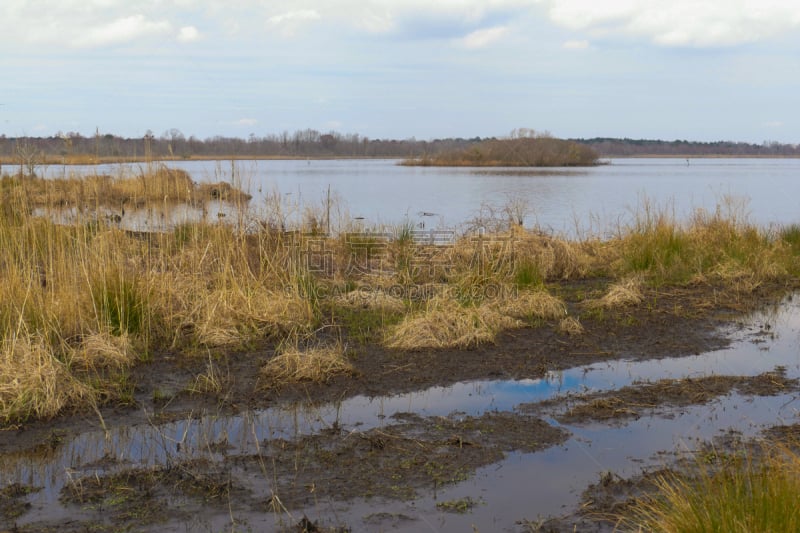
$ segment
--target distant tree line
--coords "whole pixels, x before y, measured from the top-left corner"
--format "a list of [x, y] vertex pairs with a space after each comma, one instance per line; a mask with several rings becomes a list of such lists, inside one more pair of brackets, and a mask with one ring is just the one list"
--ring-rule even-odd
[[8, 137], [0, 134], [0, 159], [7, 163], [11, 162], [22, 163], [36, 159], [41, 163], [47, 162], [54, 163], [83, 156], [100, 160], [114, 158], [144, 160], [149, 159], [188, 159], [194, 157], [331, 157], [377, 157], [400, 158], [420, 156], [430, 152], [438, 152], [467, 146], [482, 139], [437, 139], [432, 141], [380, 139], [373, 139], [355, 134], [343, 134], [333, 131], [324, 133], [311, 129], [267, 135], [260, 137], [252, 134], [247, 138], [217, 136], [203, 139], [192, 136], [186, 137], [178, 129], [170, 129], [158, 137], [150, 132], [139, 138], [126, 138], [111, 134], [97, 134], [93, 136], [84, 136], [79, 133], [58, 134], [48, 137]]
[[[119, 160], [273, 157], [343, 157], [423, 158], [490, 145], [499, 140], [495, 137], [453, 138], [427, 140], [407, 139], [373, 139], [357, 134], [344, 134], [333, 131], [325, 133], [310, 129], [259, 136], [252, 134], [246, 138], [216, 136], [204, 139], [193, 136], [186, 137], [179, 129], [171, 129], [158, 136], [149, 131], [140, 138], [126, 138], [107, 133], [85, 136], [75, 132], [59, 133], [49, 137], [8, 137], [0, 134], [0, 162], [5, 165], [14, 164], [32, 169], [41, 164]], [[711, 155], [734, 156], [800, 156], [800, 145], [784, 144], [773, 142], [754, 144], [723, 141], [717, 142], [702, 142], [622, 139], [610, 138], [571, 139], [574, 143], [589, 147], [601, 157], [648, 156], [696, 156]], [[522, 129], [512, 132], [511, 139], [535, 136], [533, 130]]]
[[589, 139], [573, 139], [577, 142], [593, 148], [603, 157], [664, 156], [725, 156], [800, 157], [800, 144], [784, 144], [773, 141], [766, 141], [760, 144], [727, 141], [707, 142], [698, 142], [682, 140], [667, 141], [661, 140], [650, 140], [622, 138], [593, 138]]

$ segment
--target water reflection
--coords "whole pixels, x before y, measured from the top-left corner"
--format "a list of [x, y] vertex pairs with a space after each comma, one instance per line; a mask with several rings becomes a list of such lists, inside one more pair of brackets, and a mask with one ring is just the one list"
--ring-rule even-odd
[[183, 224], [204, 222], [211, 223], [222, 221], [238, 224], [242, 223], [238, 206], [218, 201], [211, 201], [197, 207], [183, 203], [174, 203], [167, 205], [150, 206], [143, 208], [129, 208], [123, 211], [101, 206], [87, 210], [75, 208], [35, 208], [32, 215], [48, 218], [57, 224], [68, 225], [98, 221], [102, 221], [124, 230], [138, 232], [168, 232]]

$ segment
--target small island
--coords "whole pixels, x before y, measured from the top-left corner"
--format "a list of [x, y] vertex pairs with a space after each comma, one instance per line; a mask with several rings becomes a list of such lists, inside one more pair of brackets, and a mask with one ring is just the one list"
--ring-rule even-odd
[[599, 154], [591, 147], [572, 141], [555, 138], [546, 133], [539, 134], [530, 130], [514, 131], [509, 138], [499, 139], [488, 139], [468, 147], [404, 160], [401, 164], [408, 166], [440, 166], [501, 167], [566, 167], [593, 166], [598, 164]]

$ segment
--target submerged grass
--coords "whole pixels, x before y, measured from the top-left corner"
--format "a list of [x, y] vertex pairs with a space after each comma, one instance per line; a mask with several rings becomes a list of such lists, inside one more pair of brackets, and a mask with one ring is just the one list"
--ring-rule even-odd
[[[565, 303], [548, 292], [548, 285], [562, 280], [605, 279], [611, 287], [598, 305], [605, 307], [636, 304], [647, 286], [705, 282], [728, 285], [745, 294], [764, 282], [794, 279], [800, 274], [800, 232], [795, 226], [766, 232], [750, 225], [740, 215], [720, 209], [713, 213], [699, 212], [688, 224], [680, 224], [667, 214], [645, 207], [634, 225], [621, 229], [613, 239], [568, 240], [515, 227], [492, 234], [467, 234], [444, 246], [415, 242], [412, 230], [402, 227], [391, 240], [379, 236], [369, 241], [370, 261], [354, 265], [367, 250], [363, 242], [301, 231], [282, 231], [268, 224], [188, 223], [165, 232], [139, 233], [122, 231], [90, 209], [72, 225], [61, 225], [32, 214], [44, 190], [50, 206], [77, 208], [92, 202], [132, 202], [141, 195], [163, 203], [163, 193], [191, 186], [183, 174], [168, 175], [171, 184], [145, 184], [146, 191], [113, 191], [106, 179], [61, 187], [31, 178], [0, 178], [0, 422], [55, 416], [64, 409], [83, 407], [120, 396], [117, 385], [131, 366], [166, 350], [188, 355], [252, 347], [312, 333], [322, 326], [337, 326], [348, 342], [381, 342], [394, 349], [465, 348], [492, 341], [505, 329], [548, 323], [565, 334], [580, 334], [581, 324], [567, 315]], [[323, 372], [347, 371], [300, 350], [292, 355], [296, 362], [311, 361]], [[265, 370], [275, 379], [304, 379], [300, 370]], [[315, 269], [308, 254], [325, 251], [325, 269]], [[219, 187], [210, 197], [222, 200], [227, 189]], [[288, 369], [290, 356], [278, 360]]]

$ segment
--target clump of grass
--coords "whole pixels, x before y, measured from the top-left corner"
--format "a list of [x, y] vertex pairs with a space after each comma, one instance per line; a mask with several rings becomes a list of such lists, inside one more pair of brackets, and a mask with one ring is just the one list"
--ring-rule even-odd
[[387, 327], [398, 323], [405, 314], [407, 306], [403, 300], [376, 289], [350, 291], [344, 294], [337, 294], [329, 307], [331, 322], [343, 326], [347, 333], [349, 339], [360, 343], [379, 342], [382, 338]]
[[392, 328], [384, 344], [390, 348], [406, 350], [457, 348], [466, 348], [493, 341], [499, 331], [521, 326], [521, 321], [500, 313], [493, 305], [460, 304], [449, 297], [437, 296], [430, 300], [421, 312], [407, 316], [402, 322]]
[[612, 284], [604, 296], [600, 299], [587, 302], [587, 306], [594, 309], [601, 308], [610, 309], [638, 305], [643, 301], [644, 297], [642, 290], [644, 283], [642, 276], [638, 275], [634, 275]]
[[443, 512], [463, 514], [470, 512], [474, 508], [481, 504], [483, 500], [476, 500], [470, 497], [466, 497], [464, 498], [446, 501], [437, 502], [436, 508]]
[[0, 421], [7, 423], [15, 421], [24, 421], [31, 418], [51, 418], [66, 408], [84, 402], [94, 402], [94, 394], [93, 390], [74, 377], [65, 363], [58, 358], [47, 340], [37, 335], [14, 338], [5, 337], [0, 345]]
[[543, 276], [538, 265], [529, 259], [518, 262], [514, 270], [514, 283], [517, 288], [525, 289], [534, 286], [540, 286], [543, 282]]
[[564, 280], [580, 278], [588, 274], [594, 267], [597, 253], [594, 249], [596, 244], [590, 241], [579, 242], [555, 237], [539, 232], [531, 232], [519, 233], [515, 236], [514, 251], [519, 266], [533, 265], [542, 282], [549, 279], [559, 279]]
[[139, 289], [135, 280], [127, 279], [115, 272], [94, 284], [92, 291], [95, 309], [97, 310], [99, 320], [110, 328], [112, 333], [117, 336], [131, 333], [136, 334], [142, 332], [145, 326], [145, 314], [148, 308]]
[[537, 290], [533, 291], [523, 291], [507, 297], [500, 301], [493, 303], [501, 314], [513, 318], [531, 320], [542, 319], [547, 320], [564, 318], [567, 312], [564, 302], [560, 299], [550, 294], [543, 290]]
[[345, 345], [337, 344], [315, 346], [307, 348], [303, 348], [296, 346], [289, 346], [265, 364], [261, 370], [261, 375], [271, 385], [287, 383], [306, 382], [325, 383], [334, 376], [343, 374], [348, 375], [354, 373], [354, 368], [347, 358], [347, 351]]
[[582, 334], [585, 330], [579, 320], [574, 317], [565, 317], [559, 321], [558, 327], [558, 331], [565, 334], [573, 336]]
[[71, 366], [85, 370], [114, 370], [118, 371], [128, 368], [134, 364], [136, 356], [128, 334], [115, 335], [107, 331], [88, 334], [82, 339], [78, 346], [70, 351], [69, 362]]
[[656, 482], [658, 490], [656, 494], [639, 500], [621, 521], [623, 529], [632, 531], [675, 532], [727, 532], [731, 531], [752, 532], [800, 531], [800, 508], [797, 504], [800, 491], [800, 455], [786, 447], [781, 446], [765, 452], [764, 458], [756, 460], [749, 456], [743, 460], [727, 461], [715, 470], [699, 462], [696, 476], [674, 474], [662, 476]]
[[[244, 348], [257, 339], [278, 338], [290, 331], [307, 329], [313, 322], [315, 316], [310, 301], [296, 292], [284, 291], [270, 287], [256, 280], [246, 278], [234, 279], [229, 275], [242, 270], [234, 268], [230, 274], [219, 272], [208, 273], [203, 276], [193, 276], [186, 272], [175, 272], [153, 279], [154, 308], [162, 317], [166, 330], [173, 333], [172, 343], [176, 345], [186, 342], [208, 347]], [[189, 335], [185, 340], [179, 336]]]
[[622, 270], [626, 272], [647, 273], [657, 279], [687, 279], [689, 275], [686, 255], [691, 248], [689, 236], [677, 221], [674, 213], [666, 209], [660, 211], [646, 201], [636, 215], [633, 224], [624, 230], [620, 238]]

